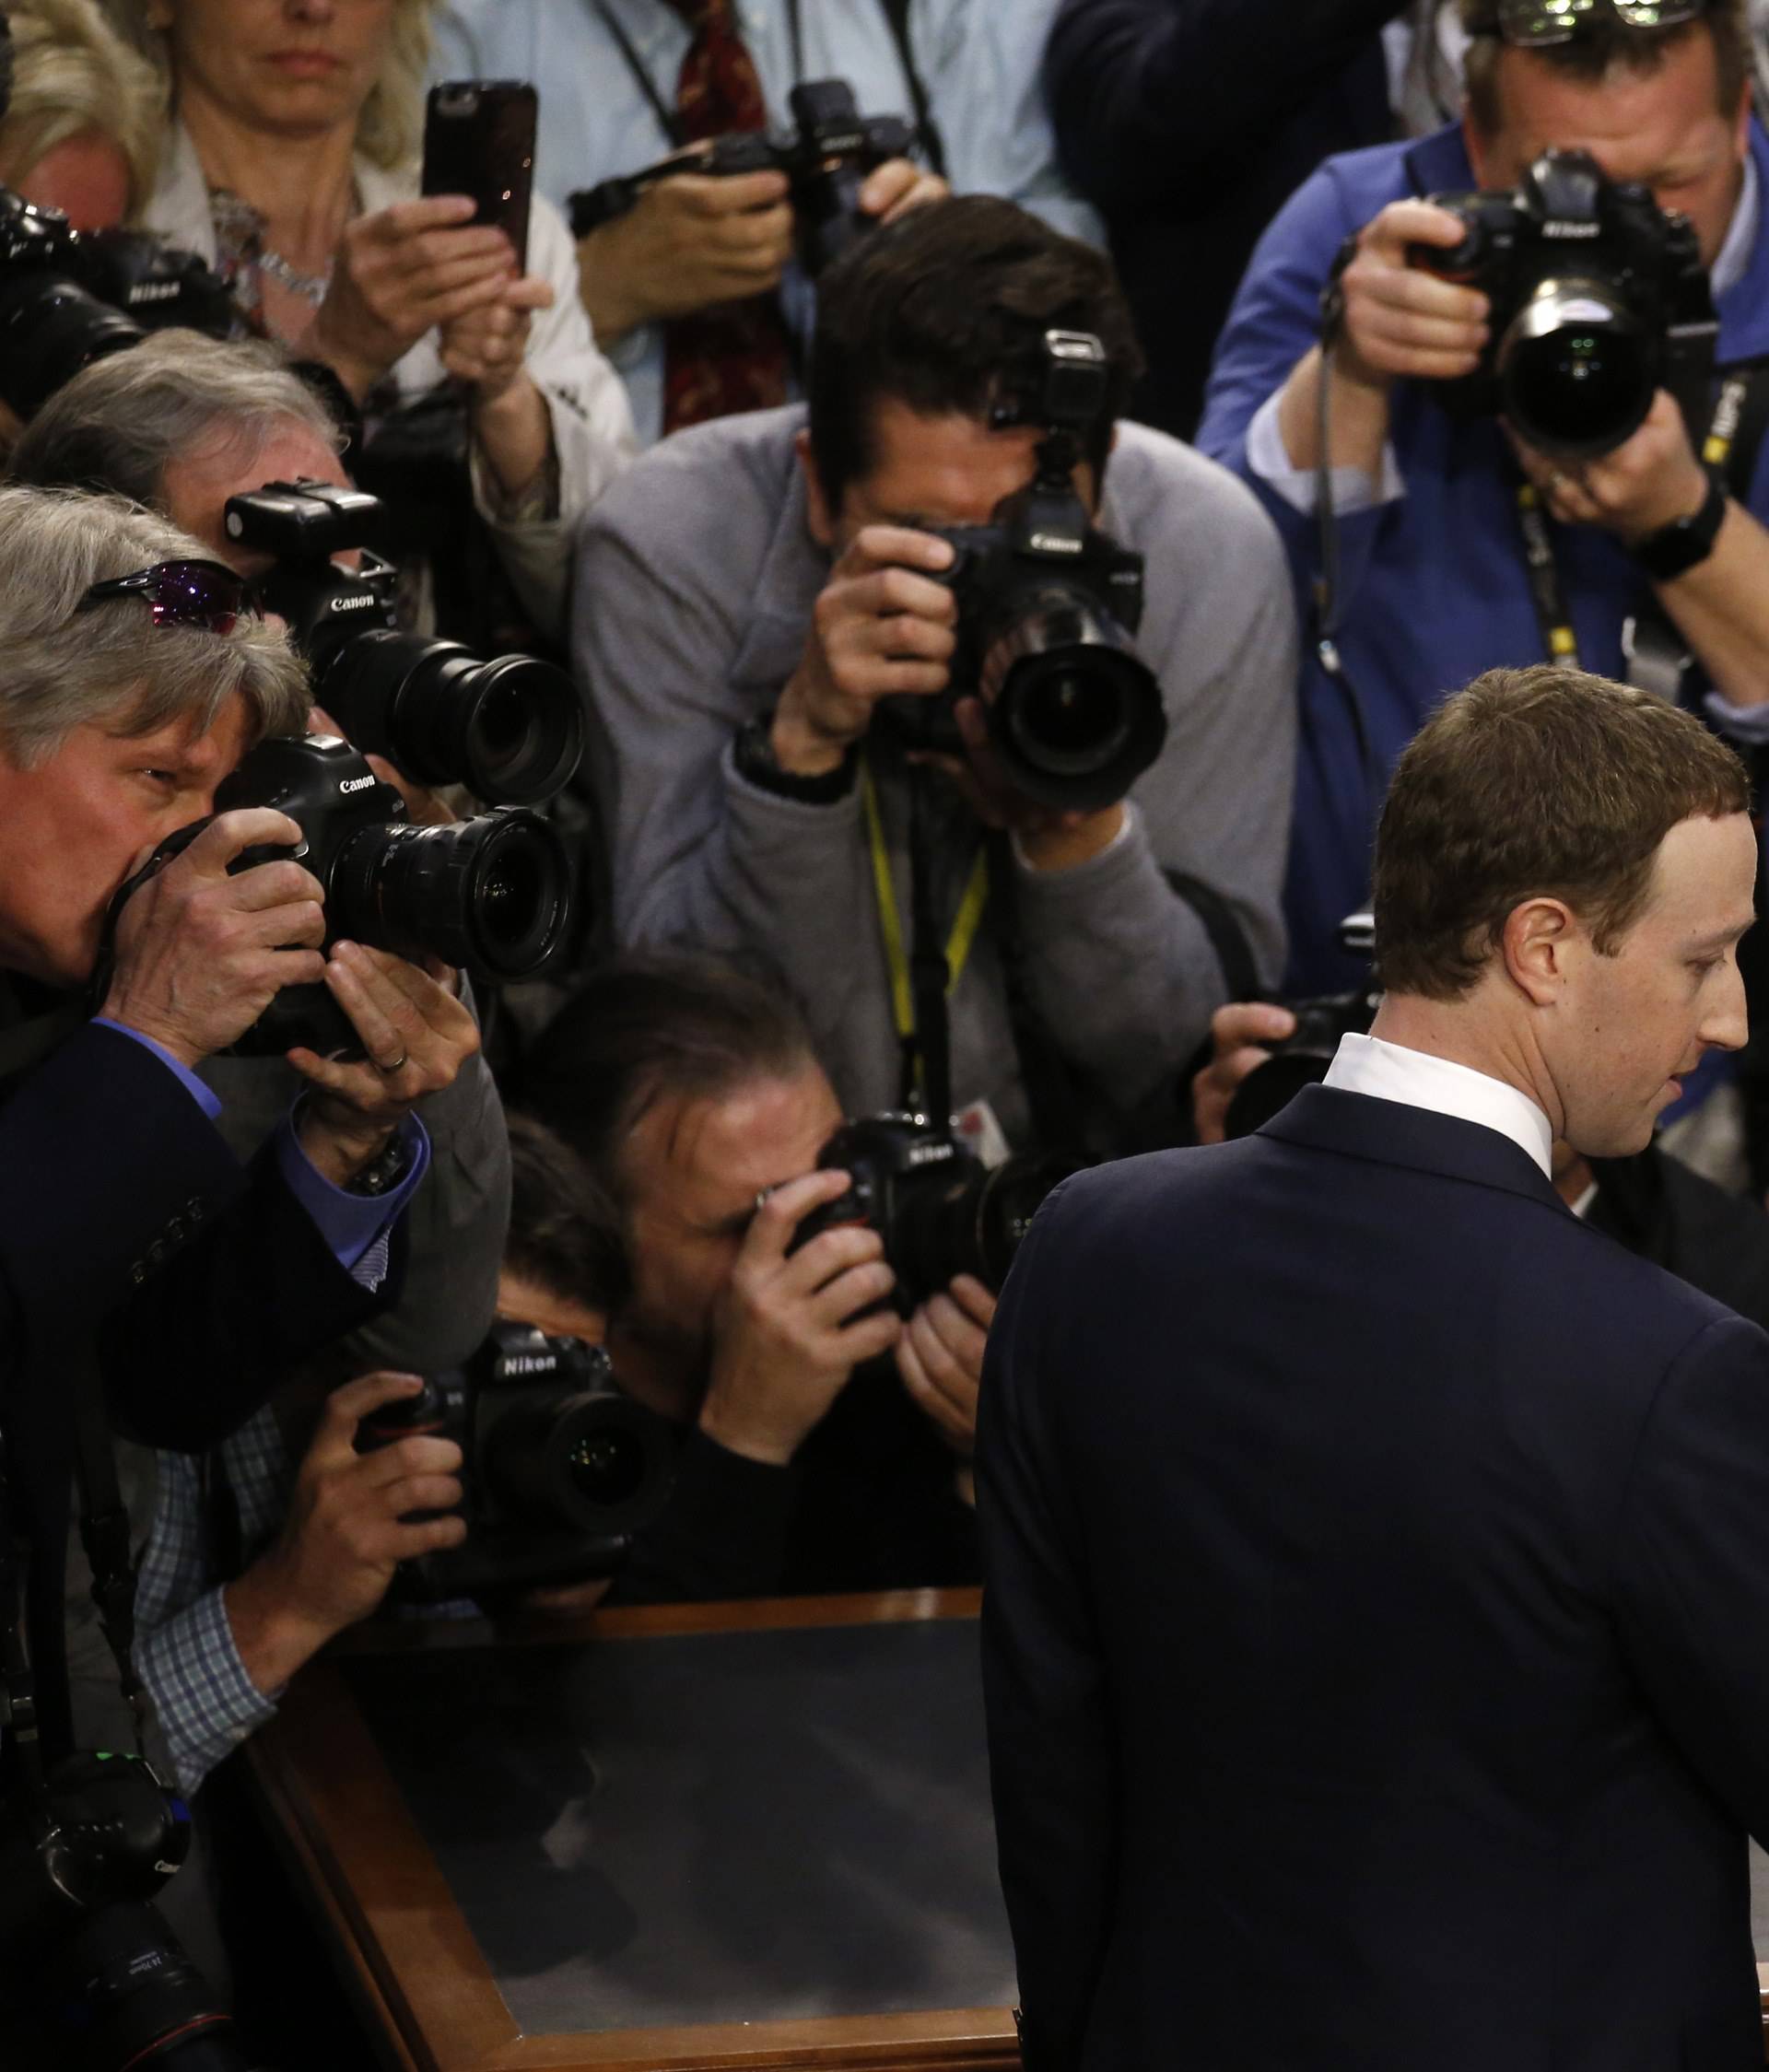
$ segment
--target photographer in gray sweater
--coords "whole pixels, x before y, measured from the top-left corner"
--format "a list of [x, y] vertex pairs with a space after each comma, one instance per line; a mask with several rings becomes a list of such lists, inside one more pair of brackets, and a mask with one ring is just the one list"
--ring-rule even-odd
[[[692, 430], [657, 448], [600, 502], [580, 537], [573, 648], [587, 696], [621, 942], [740, 956], [778, 977], [805, 1014], [823, 1063], [850, 1115], [926, 1102], [929, 952], [946, 955], [952, 1103], [981, 1152], [1041, 1141], [1096, 1153], [1127, 1141], [1133, 1118], [1165, 1097], [1234, 987], [1273, 979], [1283, 960], [1279, 903], [1293, 776], [1295, 631], [1292, 591], [1275, 533], [1241, 485], [1180, 443], [1116, 417], [1138, 366], [1137, 347], [1107, 261], [999, 199], [977, 196], [934, 204], [872, 234], [824, 279], [806, 409], [761, 413]], [[1036, 782], [976, 694], [989, 603], [974, 560], [930, 528], [990, 526], [1037, 477], [1043, 498], [1024, 539], [1070, 533], [1077, 566], [1116, 543], [1147, 563], [1137, 651], [1147, 667], [1144, 756], [1119, 757], [1100, 781]], [[1096, 339], [1092, 421], [1056, 425], [1052, 333]], [[1049, 682], [1045, 720], [1096, 736], [1114, 692], [1072, 671]], [[924, 836], [920, 931], [909, 840], [917, 790]], [[1043, 583], [1037, 556], [1016, 564], [1024, 591]]]

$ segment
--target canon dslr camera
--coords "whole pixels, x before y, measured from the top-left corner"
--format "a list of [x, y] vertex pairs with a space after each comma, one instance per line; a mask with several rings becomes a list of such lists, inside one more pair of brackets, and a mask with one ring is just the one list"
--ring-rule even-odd
[[796, 131], [780, 138], [763, 132], [729, 135], [570, 195], [568, 204], [573, 232], [580, 239], [633, 208], [646, 188], [676, 174], [729, 176], [778, 170], [790, 179], [799, 263], [814, 279], [870, 226], [858, 203], [861, 184], [879, 165], [908, 154], [917, 141], [914, 127], [900, 116], [860, 116], [852, 88], [841, 79], [824, 79], [797, 85], [788, 96]]
[[135, 1755], [83, 1753], [67, 1758], [25, 1808], [9, 1807], [0, 1834], [0, 2032], [32, 2063], [53, 2064], [74, 2072], [111, 2072], [164, 2063], [184, 2072], [250, 2072], [232, 2021], [149, 1901], [180, 1868], [190, 1846], [191, 1815], [180, 1796], [165, 1787], [148, 1763]]
[[1109, 405], [1105, 350], [1092, 334], [1053, 331], [1044, 336], [1042, 378], [1035, 395], [999, 403], [990, 416], [997, 429], [1032, 422], [1046, 427], [1032, 485], [1002, 501], [989, 526], [925, 528], [955, 550], [951, 568], [931, 578], [953, 588], [958, 602], [957, 642], [948, 690], [939, 699], [896, 696], [884, 702], [889, 722], [911, 748], [963, 754], [954, 708], [963, 696], [981, 697], [994, 750], [1011, 783], [1026, 797], [1060, 811], [1095, 811], [1118, 802], [1161, 753], [1168, 727], [1159, 683], [1132, 645], [1143, 609], [1143, 558], [1096, 529], [1072, 482], [1073, 469], [1104, 430]]
[[667, 1422], [618, 1389], [606, 1352], [574, 1339], [551, 1337], [529, 1327], [500, 1321], [467, 1366], [427, 1384], [420, 1396], [381, 1409], [365, 1421], [356, 1443], [365, 1453], [420, 1432], [451, 1438], [463, 1448], [466, 1541], [460, 1547], [422, 1556], [400, 1565], [394, 1593], [413, 1602], [436, 1602], [569, 1583], [613, 1574], [630, 1547], [631, 1536], [657, 1516], [668, 1493], [674, 1446]]
[[797, 1226], [791, 1249], [796, 1250], [826, 1230], [856, 1224], [877, 1231], [896, 1280], [892, 1301], [905, 1317], [960, 1274], [969, 1274], [998, 1294], [1038, 1209], [1052, 1189], [1077, 1169], [1075, 1163], [1047, 1153], [1017, 1154], [992, 1169], [920, 1115], [889, 1113], [845, 1124], [818, 1153], [818, 1170], [847, 1170], [852, 1183], [847, 1194], [809, 1212]]
[[362, 552], [356, 571], [338, 567], [331, 556], [381, 538], [387, 516], [379, 499], [354, 489], [301, 479], [228, 498], [223, 517], [228, 536], [239, 548], [276, 556], [276, 566], [256, 586], [264, 609], [281, 615], [310, 672], [314, 697], [363, 751], [384, 755], [410, 778], [428, 786], [463, 784], [487, 804], [530, 805], [550, 797], [574, 775], [582, 751], [583, 721], [579, 693], [565, 671], [520, 652], [485, 661], [459, 643], [401, 631], [395, 609], [396, 569], [372, 552]]
[[1548, 150], [1532, 164], [1516, 193], [1436, 195], [1432, 202], [1461, 217], [1468, 232], [1458, 247], [1411, 246], [1411, 263], [1485, 293], [1492, 304], [1491, 340], [1474, 374], [1434, 387], [1447, 408], [1463, 416], [1501, 413], [1529, 445], [1555, 457], [1585, 460], [1609, 453], [1641, 428], [1661, 387], [1675, 396], [1696, 445], [1703, 436], [1719, 326], [1694, 228], [1682, 214], [1661, 212], [1646, 185], [1611, 182], [1594, 158], [1581, 151]]
[[[236, 872], [291, 856], [322, 883], [328, 951], [341, 938], [420, 962], [432, 956], [491, 981], [514, 981], [538, 973], [565, 940], [570, 922], [570, 865], [562, 840], [549, 824], [526, 809], [508, 808], [441, 827], [412, 825], [400, 794], [376, 778], [359, 752], [336, 736], [268, 738], [251, 751], [215, 791], [216, 813], [265, 806], [288, 814], [303, 831], [297, 848], [264, 846], [244, 849], [230, 868]], [[287, 986], [232, 1049], [241, 1055], [278, 1054], [298, 1044], [325, 1055], [361, 1055], [354, 1029], [323, 984]], [[111, 926], [125, 901], [210, 824], [206, 818], [176, 831], [122, 888], [111, 910]]]

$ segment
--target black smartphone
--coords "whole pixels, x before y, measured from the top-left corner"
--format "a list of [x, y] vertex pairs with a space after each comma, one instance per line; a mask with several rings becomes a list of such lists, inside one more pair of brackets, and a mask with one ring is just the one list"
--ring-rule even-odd
[[513, 80], [458, 80], [432, 86], [428, 98], [422, 179], [422, 194], [464, 193], [476, 201], [475, 223], [496, 224], [508, 234], [522, 270], [526, 271], [538, 98], [533, 85]]

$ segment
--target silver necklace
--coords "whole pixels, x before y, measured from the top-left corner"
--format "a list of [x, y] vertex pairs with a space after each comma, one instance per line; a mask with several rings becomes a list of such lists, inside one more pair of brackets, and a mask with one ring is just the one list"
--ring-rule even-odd
[[334, 275], [334, 264], [329, 261], [321, 273], [311, 274], [301, 272], [277, 252], [261, 244], [257, 255], [259, 269], [315, 310], [323, 303]]

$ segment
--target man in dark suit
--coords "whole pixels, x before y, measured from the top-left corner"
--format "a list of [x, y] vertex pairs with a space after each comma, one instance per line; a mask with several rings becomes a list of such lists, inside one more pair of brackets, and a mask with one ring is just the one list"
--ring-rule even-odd
[[1621, 686], [1551, 667], [1483, 677], [1429, 722], [1400, 762], [1379, 833], [1375, 896], [1384, 1002], [1370, 1037], [1347, 1037], [1329, 1075], [1253, 1138], [1082, 1175], [1052, 1197], [1021, 1254], [990, 1338], [977, 1464], [986, 1571], [986, 1680], [1002, 1876], [1019, 1957], [1027, 2070], [1206, 2066], [1209, 2072], [1721, 2072], [1762, 2064], [1744, 1840], [1769, 1821], [1769, 1337], [1572, 1217], [1548, 1178], [1554, 1137], [1596, 1158], [1636, 1153], [1703, 1053], [1745, 1039], [1736, 945], [1751, 922], [1756, 843], [1737, 758], [1687, 714]]

